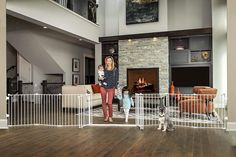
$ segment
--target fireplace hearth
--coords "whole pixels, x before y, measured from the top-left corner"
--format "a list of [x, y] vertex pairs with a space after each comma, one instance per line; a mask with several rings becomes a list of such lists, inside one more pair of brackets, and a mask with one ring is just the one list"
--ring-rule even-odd
[[128, 88], [133, 92], [131, 93], [150, 93], [159, 92], [159, 69], [157, 68], [134, 68], [130, 69], [127, 69], [127, 84]]

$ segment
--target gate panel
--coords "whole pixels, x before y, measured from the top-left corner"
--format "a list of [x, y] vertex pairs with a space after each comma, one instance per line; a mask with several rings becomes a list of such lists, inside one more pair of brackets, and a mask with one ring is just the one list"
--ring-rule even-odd
[[9, 95], [7, 106], [8, 122], [8, 126], [32, 126], [36, 125], [49, 126], [76, 126], [81, 128], [91, 124], [93, 120], [92, 121], [91, 94], [18, 94], [16, 95]]

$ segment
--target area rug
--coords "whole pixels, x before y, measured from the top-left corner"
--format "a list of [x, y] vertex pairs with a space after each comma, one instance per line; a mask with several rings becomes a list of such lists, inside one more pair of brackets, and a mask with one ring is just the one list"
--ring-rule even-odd
[[[223, 122], [222, 120], [217, 113], [217, 112], [214, 111], [214, 118], [213, 116], [209, 116], [205, 114], [201, 114], [193, 113], [191, 115], [188, 113], [182, 113], [182, 115], [183, 116], [179, 117], [179, 112], [178, 107], [168, 107], [168, 114], [172, 121], [174, 122], [178, 122], [201, 123], [218, 124], [222, 124]], [[158, 108], [152, 109], [154, 108], [145, 108], [144, 113], [144, 120], [158, 120], [158, 116], [159, 110]], [[124, 114], [122, 106], [120, 111], [119, 112], [116, 104], [114, 105], [113, 106], [113, 118], [124, 118]], [[103, 117], [102, 107], [98, 107], [93, 109], [93, 116], [96, 117]], [[130, 119], [135, 119], [135, 108], [131, 108], [129, 116]]]

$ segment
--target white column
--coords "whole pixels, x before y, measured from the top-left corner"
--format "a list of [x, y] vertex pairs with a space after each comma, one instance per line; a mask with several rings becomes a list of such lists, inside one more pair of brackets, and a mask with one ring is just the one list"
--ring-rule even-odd
[[95, 47], [95, 82], [98, 83], [98, 79], [96, 78], [98, 78], [97, 69], [98, 65], [102, 64], [102, 44], [100, 43], [98, 44], [96, 44]]
[[236, 22], [235, 18], [236, 12], [236, 1], [234, 0], [227, 0], [227, 46], [228, 50], [227, 55], [227, 83], [228, 107], [228, 113], [229, 121], [227, 126], [227, 130], [236, 131], [236, 91], [235, 87], [236, 83], [236, 52], [236, 46], [235, 42], [236, 38]]
[[212, 37], [213, 43], [213, 87], [218, 89], [218, 97], [214, 100], [215, 106], [220, 103], [221, 99], [220, 95], [224, 93], [225, 94], [227, 94], [227, 66], [227, 7], [226, 0], [212, 0], [212, 22], [213, 34], [212, 32], [213, 38]]
[[0, 71], [1, 75], [0, 80], [0, 129], [7, 128], [6, 110], [6, 0], [1, 0], [0, 3]]

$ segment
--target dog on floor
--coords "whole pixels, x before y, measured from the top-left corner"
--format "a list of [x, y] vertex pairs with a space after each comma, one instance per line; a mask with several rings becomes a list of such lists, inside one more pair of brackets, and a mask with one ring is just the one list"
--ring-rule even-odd
[[159, 107], [159, 117], [158, 119], [159, 123], [159, 127], [156, 129], [161, 130], [164, 132], [167, 130], [168, 131], [172, 131], [174, 130], [174, 126], [171, 120], [166, 111], [166, 108], [164, 107]]

